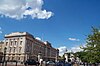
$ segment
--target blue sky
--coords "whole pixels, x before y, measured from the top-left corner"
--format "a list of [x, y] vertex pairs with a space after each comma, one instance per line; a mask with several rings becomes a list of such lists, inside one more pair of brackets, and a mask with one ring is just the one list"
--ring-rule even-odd
[[[98, 27], [100, 26], [100, 1], [98, 0], [43, 0], [42, 6], [41, 10], [46, 10], [46, 12], [50, 12], [51, 16], [47, 18], [41, 18], [35, 17], [37, 18], [31, 18], [30, 14], [28, 14], [26, 18], [24, 18], [18, 19], [7, 16], [4, 16], [8, 11], [3, 12], [2, 8], [0, 8], [1, 15], [0, 20], [0, 25], [2, 33], [1, 32], [0, 37], [1, 41], [3, 39], [5, 34], [8, 34], [12, 32], [28, 32], [35, 36], [35, 37], [39, 37], [44, 41], [49, 40], [47, 41], [51, 42], [53, 47], [57, 48], [65, 46], [69, 49], [73, 48], [71, 47], [75, 47], [86, 44], [85, 43], [86, 37], [85, 35], [87, 35], [91, 33], [91, 26]], [[6, 3], [1, 2], [0, 4], [4, 4]], [[28, 6], [32, 7], [31, 5]], [[17, 11], [21, 12], [18, 10], [17, 10]], [[34, 2], [33, 4], [35, 4]], [[11, 14], [10, 16], [12, 16]], [[30, 1], [31, 3], [31, 0]]]

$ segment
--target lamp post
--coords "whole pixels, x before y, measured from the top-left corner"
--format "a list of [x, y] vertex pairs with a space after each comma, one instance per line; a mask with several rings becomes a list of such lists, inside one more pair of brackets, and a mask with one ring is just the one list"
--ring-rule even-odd
[[6, 62], [5, 58], [6, 60], [6, 52], [7, 48], [5, 46], [4, 51], [4, 56], [3, 65], [5, 65], [5, 60]]

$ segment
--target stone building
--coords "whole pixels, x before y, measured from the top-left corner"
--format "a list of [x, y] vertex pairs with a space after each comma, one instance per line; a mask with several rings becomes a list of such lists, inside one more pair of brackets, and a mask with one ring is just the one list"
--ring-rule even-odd
[[43, 60], [57, 60], [59, 54], [59, 50], [52, 47], [51, 44], [52, 43], [47, 42], [49, 41], [44, 42], [35, 38], [34, 37], [34, 36], [26, 32], [16, 32], [14, 33], [10, 33], [12, 34], [5, 35], [4, 46], [4, 47], [8, 48], [6, 50], [6, 60], [16, 60], [20, 62], [24, 62], [26, 60], [30, 58], [32, 58], [36, 60], [38, 60], [38, 54], [41, 53]]
[[4, 60], [3, 59], [3, 46], [4, 42], [2, 41], [0, 41], [0, 61]]
[[75, 62], [75, 57], [73, 53], [71, 52], [65, 52], [64, 54], [65, 60], [66, 58], [65, 62], [68, 62], [69, 59], [71, 62]]

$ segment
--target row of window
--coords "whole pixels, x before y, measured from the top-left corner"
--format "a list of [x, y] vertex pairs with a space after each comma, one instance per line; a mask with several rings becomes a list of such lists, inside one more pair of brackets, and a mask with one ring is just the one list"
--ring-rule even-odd
[[[14, 45], [18, 45], [18, 42], [16, 41], [10, 41], [12, 42], [7, 43], [9, 42], [6, 42], [6, 46], [10, 45], [10, 46]], [[21, 40], [19, 44], [22, 45], [23, 42]]]
[[24, 38], [14, 38], [12, 39], [5, 39], [8, 40], [13, 41], [18, 40], [22, 40]]
[[6, 57], [6, 60], [21, 60], [21, 57], [17, 57], [17, 58], [13, 56], [11, 57]]
[[[36, 55], [40, 52], [43, 53], [44, 56], [46, 52], [47, 56], [50, 56], [50, 51], [52, 53], [49, 47], [48, 49], [47, 47], [47, 53], [46, 50], [45, 52], [46, 48], [45, 46], [42, 46], [42, 44], [36, 41], [34, 41], [34, 42], [28, 39], [27, 40], [27, 44], [26, 42], [27, 46], [26, 50], [29, 51], [30, 48], [34, 48], [32, 50], [35, 55]], [[32, 44], [33, 44], [33, 45], [32, 46]], [[31, 45], [31, 46], [30, 47], [30, 45]], [[51, 48], [51, 49], [52, 49], [53, 48]], [[56, 55], [56, 54], [55, 53], [55, 55]]]
[[9, 47], [9, 52], [11, 53], [12, 52], [16, 53], [14, 52], [19, 52], [17, 51], [18, 49], [20, 53], [22, 49], [22, 47], [17, 48], [15, 47], [11, 48], [13, 47]]

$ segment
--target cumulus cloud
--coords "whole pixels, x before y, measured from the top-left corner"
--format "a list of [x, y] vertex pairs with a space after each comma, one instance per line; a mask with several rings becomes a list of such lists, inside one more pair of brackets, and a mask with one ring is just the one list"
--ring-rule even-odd
[[66, 52], [67, 48], [66, 46], [62, 46], [58, 48], [59, 50], [59, 55], [61, 56]]
[[75, 38], [68, 38], [68, 40], [73, 41], [81, 41], [79, 39]]
[[75, 46], [77, 47], [73, 47], [72, 46], [71, 51], [75, 53], [75, 52], [79, 52], [84, 50], [79, 47], [81, 46]]
[[[77, 46], [71, 47], [69, 50], [66, 46], [62, 46], [58, 48], [59, 50], [59, 55], [62, 56], [66, 51], [67, 49], [67, 52], [75, 52], [73, 53], [82, 51], [84, 50], [82, 48], [81, 50], [81, 46]], [[82, 47], [86, 47], [85, 46], [85, 43], [84, 45]]]
[[17, 19], [20, 19], [27, 18], [27, 16], [31, 16], [33, 20], [34, 18], [41, 19], [47, 19], [49, 18], [54, 14], [50, 11], [48, 11], [44, 9], [43, 11], [42, 5], [44, 4], [43, 0], [1, 0], [0, 3], [0, 13], [1, 17], [5, 16], [6, 17]]
[[34, 39], [41, 40], [41, 38], [39, 37], [37, 37]]

